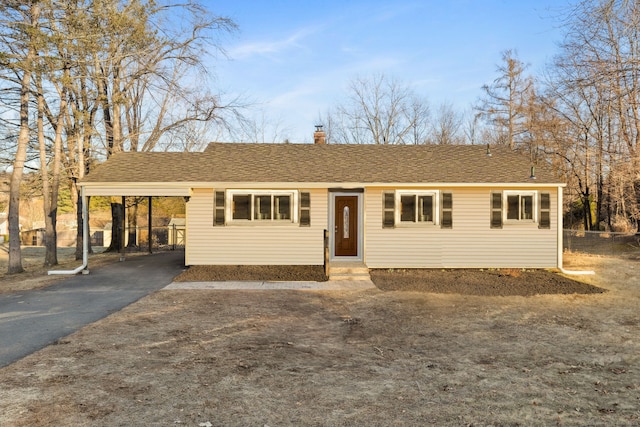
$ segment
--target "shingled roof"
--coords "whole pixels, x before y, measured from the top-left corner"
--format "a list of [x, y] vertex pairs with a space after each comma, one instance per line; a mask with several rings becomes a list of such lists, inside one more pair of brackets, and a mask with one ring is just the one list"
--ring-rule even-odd
[[[204, 152], [190, 153], [162, 152], [125, 152], [115, 154], [83, 179], [83, 183], [105, 183], [128, 182], [151, 183], [180, 182], [191, 183], [236, 182], [359, 183], [531, 183], [531, 164], [528, 158], [505, 147], [491, 147], [491, 156], [487, 156], [487, 147], [478, 145], [338, 145], [288, 144], [211, 143]], [[548, 167], [540, 166], [536, 168], [536, 184], [557, 184], [561, 182]]]

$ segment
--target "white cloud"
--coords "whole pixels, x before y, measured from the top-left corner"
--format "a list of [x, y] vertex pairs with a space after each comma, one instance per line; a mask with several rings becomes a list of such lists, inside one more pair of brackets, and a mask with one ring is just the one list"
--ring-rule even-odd
[[293, 48], [305, 48], [301, 41], [320, 31], [321, 27], [315, 26], [310, 26], [298, 30], [292, 34], [280, 40], [260, 41], [253, 41], [231, 48], [228, 52], [231, 58], [236, 59], [246, 59], [252, 56], [259, 55], [268, 55], [277, 54]]

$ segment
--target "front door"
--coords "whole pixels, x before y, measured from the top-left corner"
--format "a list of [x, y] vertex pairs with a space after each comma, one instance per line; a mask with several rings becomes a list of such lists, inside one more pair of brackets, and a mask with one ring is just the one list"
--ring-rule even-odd
[[335, 236], [334, 240], [335, 244], [335, 256], [345, 256], [354, 257], [358, 255], [358, 196], [335, 196]]

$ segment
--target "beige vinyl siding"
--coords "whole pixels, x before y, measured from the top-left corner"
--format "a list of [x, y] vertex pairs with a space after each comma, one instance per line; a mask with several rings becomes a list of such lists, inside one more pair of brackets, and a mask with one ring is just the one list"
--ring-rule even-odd
[[438, 226], [424, 227], [405, 227], [396, 224], [396, 228], [382, 228], [382, 191], [394, 189], [369, 188], [365, 191], [366, 223], [365, 262], [371, 268], [547, 268], [557, 267], [557, 188], [546, 188], [532, 189], [551, 193], [551, 229], [539, 229], [537, 224], [505, 224], [502, 229], [491, 229], [489, 224], [490, 204], [490, 193], [500, 188], [432, 188], [453, 193], [453, 229], [443, 229]]
[[322, 265], [324, 261], [323, 238], [327, 223], [327, 189], [308, 190], [300, 188], [300, 190], [310, 192], [311, 202], [311, 227], [301, 227], [297, 224], [278, 225], [264, 224], [213, 226], [213, 201], [214, 189], [195, 189], [187, 205], [187, 242], [185, 258], [186, 265]]

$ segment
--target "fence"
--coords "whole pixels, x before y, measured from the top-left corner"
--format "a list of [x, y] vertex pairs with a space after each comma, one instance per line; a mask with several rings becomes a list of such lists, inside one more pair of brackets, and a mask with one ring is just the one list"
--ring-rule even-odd
[[640, 234], [634, 233], [610, 232], [590, 231], [570, 230], [564, 229], [563, 236], [564, 250], [574, 252], [580, 252], [601, 255], [611, 255], [615, 256], [622, 255], [640, 255]]

